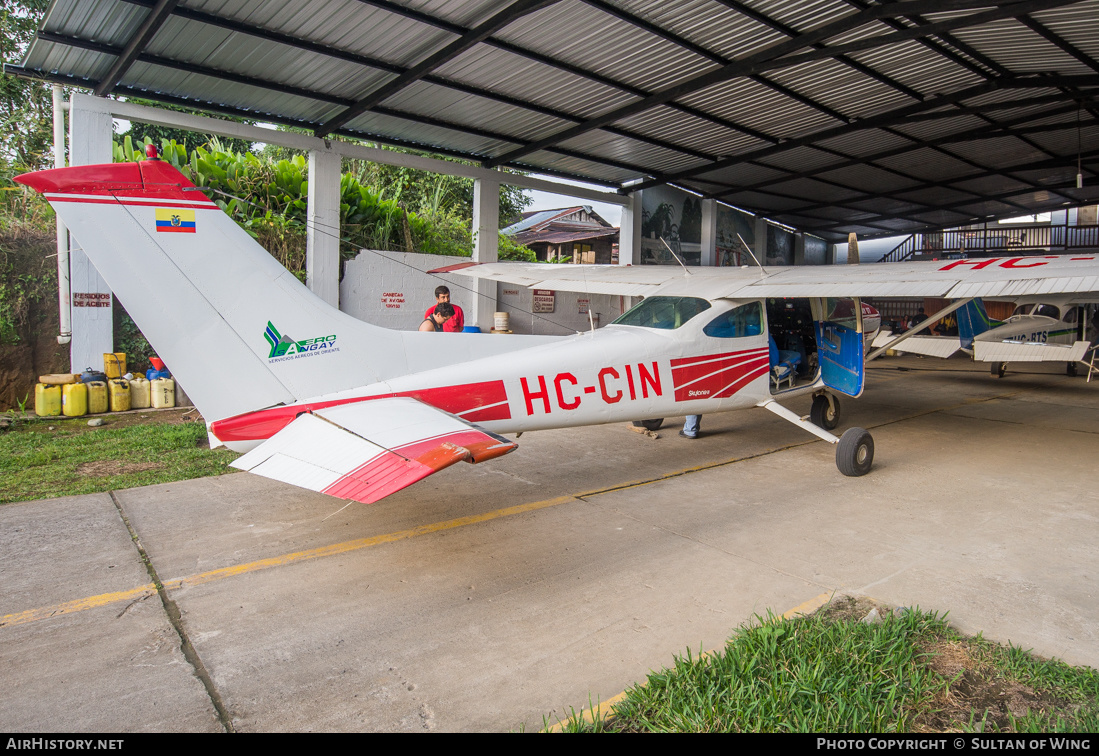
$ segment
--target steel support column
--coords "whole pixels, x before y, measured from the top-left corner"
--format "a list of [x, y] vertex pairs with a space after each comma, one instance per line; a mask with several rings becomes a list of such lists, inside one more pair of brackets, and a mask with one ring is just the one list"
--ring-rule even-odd
[[307, 206], [307, 240], [306, 267], [308, 288], [333, 307], [339, 308], [339, 293], [340, 259], [339, 255], [341, 158], [338, 153], [319, 150], [309, 151]]
[[717, 202], [713, 199], [702, 199], [701, 204], [701, 255], [700, 266], [705, 267], [711, 267], [717, 265], [716, 252], [717, 228]]
[[642, 222], [642, 191], [636, 191], [629, 194], [629, 203], [622, 207], [620, 223], [619, 246], [619, 265], [632, 265], [639, 264], [641, 259], [640, 243]]
[[[474, 242], [473, 257], [474, 262], [490, 263], [498, 261], [499, 253], [499, 207], [500, 181], [478, 178], [474, 182], [473, 218], [472, 222]], [[479, 326], [485, 333], [493, 327], [493, 319], [497, 304], [497, 285], [495, 281], [484, 281], [477, 278], [477, 294], [466, 324]]]
[[[70, 272], [72, 327], [72, 340], [70, 344], [70, 368], [77, 373], [87, 367], [101, 368], [104, 353], [114, 351], [113, 340], [112, 293], [80, 246], [79, 240], [70, 234]], [[112, 163], [113, 120], [109, 112], [93, 107], [96, 99], [85, 95], [74, 95], [70, 102], [69, 119], [70, 166]], [[93, 105], [89, 109], [84, 104]]]

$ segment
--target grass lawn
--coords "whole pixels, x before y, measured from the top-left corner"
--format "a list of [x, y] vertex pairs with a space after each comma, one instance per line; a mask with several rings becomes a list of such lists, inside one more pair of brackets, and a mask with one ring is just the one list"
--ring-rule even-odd
[[214, 451], [209, 450], [205, 425], [185, 410], [152, 410], [96, 416], [106, 420], [106, 425], [94, 428], [87, 425], [89, 418], [16, 418], [7, 428], [0, 431], [0, 473], [5, 481], [0, 493], [0, 504], [20, 501], [99, 492], [235, 472], [228, 464], [239, 455], [223, 449]]
[[[1099, 672], [1033, 656], [1022, 650], [959, 634], [940, 616], [915, 610], [891, 610], [845, 596], [808, 617], [761, 619], [736, 631], [724, 648], [712, 654], [686, 655], [625, 693], [607, 718], [583, 711], [560, 725], [567, 732], [797, 732], [802, 733], [1099, 732]], [[860, 621], [874, 607], [882, 620], [870, 624]]]

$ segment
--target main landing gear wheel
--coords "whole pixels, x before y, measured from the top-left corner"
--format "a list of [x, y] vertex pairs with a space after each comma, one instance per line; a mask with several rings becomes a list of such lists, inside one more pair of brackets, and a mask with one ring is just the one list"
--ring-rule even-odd
[[994, 362], [991, 367], [991, 375], [995, 377], [1003, 378], [1006, 372], [1006, 362]]
[[632, 424], [635, 427], [644, 428], [651, 431], [659, 430], [662, 426], [663, 422], [663, 418], [659, 418], [655, 419], [650, 419], [637, 421], [633, 421]]
[[874, 443], [871, 435], [867, 430], [860, 428], [851, 428], [844, 432], [837, 445], [836, 456], [836, 463], [840, 472], [849, 477], [856, 477], [864, 475], [870, 471], [873, 462], [874, 452]]
[[830, 399], [822, 394], [814, 397], [810, 415], [811, 422], [819, 427], [829, 431], [834, 429], [838, 426], [840, 419], [840, 407], [839, 400], [834, 397]]

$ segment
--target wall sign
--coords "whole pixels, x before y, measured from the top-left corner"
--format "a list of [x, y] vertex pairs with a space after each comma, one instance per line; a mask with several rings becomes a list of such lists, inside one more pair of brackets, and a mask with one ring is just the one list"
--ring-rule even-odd
[[533, 313], [553, 313], [555, 304], [555, 291], [551, 290], [539, 290], [535, 289], [533, 292]]
[[381, 302], [385, 308], [394, 309], [401, 309], [404, 302], [404, 294], [401, 292], [383, 292], [381, 298]]
[[75, 307], [111, 307], [111, 293], [92, 292], [90, 293], [73, 293], [72, 298], [72, 305]]

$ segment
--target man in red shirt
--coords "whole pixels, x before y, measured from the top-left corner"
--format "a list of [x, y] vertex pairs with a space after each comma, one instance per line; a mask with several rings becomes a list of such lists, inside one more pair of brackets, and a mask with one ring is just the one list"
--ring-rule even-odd
[[450, 302], [450, 292], [448, 286], [442, 285], [435, 289], [436, 302], [426, 311], [424, 316], [425, 320], [431, 318], [436, 306], [443, 303], [450, 303], [454, 311], [454, 315], [443, 324], [443, 332], [462, 332], [464, 325], [464, 314], [461, 308], [457, 305]]

